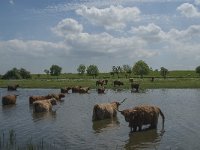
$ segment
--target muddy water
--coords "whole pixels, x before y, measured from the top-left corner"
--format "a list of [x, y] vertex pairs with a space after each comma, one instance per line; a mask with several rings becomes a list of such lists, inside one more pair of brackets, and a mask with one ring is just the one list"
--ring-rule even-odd
[[[168, 89], [150, 90], [140, 93], [132, 93], [126, 90], [119, 91], [107, 90], [106, 94], [98, 95], [95, 90], [90, 90], [90, 94], [67, 94], [63, 101], [54, 106], [52, 113], [34, 114], [32, 112], [32, 108], [29, 104], [28, 98], [32, 95], [45, 95], [51, 93], [57, 93], [60, 91], [56, 89], [20, 89], [16, 92], [9, 92], [5, 89], [0, 89], [0, 99], [5, 95], [12, 93], [19, 94], [16, 105], [5, 107], [0, 104], [0, 128], [1, 134], [7, 132], [12, 129], [16, 132], [16, 143], [21, 146], [25, 145], [30, 138], [33, 143], [44, 141], [44, 143], [53, 145], [52, 149], [71, 149], [75, 150], [98, 149], [102, 150], [106, 149], [110, 150], [121, 149], [135, 149], [139, 150], [148, 149], [153, 150], [157, 149], [164, 150], [190, 150], [199, 149], [200, 145], [199, 141], [200, 139], [200, 89]], [[129, 134], [130, 130], [122, 115], [118, 114], [117, 118], [113, 120], [107, 120], [96, 122], [92, 122], [92, 112], [93, 106], [97, 103], [116, 101], [120, 101], [125, 98], [127, 99], [120, 107], [121, 110], [141, 104], [153, 104], [159, 106], [165, 115], [165, 128], [166, 132], [162, 135], [160, 132], [161, 128], [161, 118], [159, 118], [158, 126], [158, 130], [151, 130]]]

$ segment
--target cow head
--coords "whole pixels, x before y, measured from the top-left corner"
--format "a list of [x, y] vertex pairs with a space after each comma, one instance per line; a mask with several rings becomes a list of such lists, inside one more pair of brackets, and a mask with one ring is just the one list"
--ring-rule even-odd
[[50, 101], [50, 102], [52, 105], [56, 105], [57, 103], [57, 102], [55, 98], [51, 98]]
[[65, 94], [61, 93], [59, 93], [59, 99], [66, 97], [65, 96]]
[[134, 119], [135, 116], [136, 118], [137, 111], [136, 110], [126, 109], [122, 111], [118, 111], [124, 116], [126, 122], [129, 122]]

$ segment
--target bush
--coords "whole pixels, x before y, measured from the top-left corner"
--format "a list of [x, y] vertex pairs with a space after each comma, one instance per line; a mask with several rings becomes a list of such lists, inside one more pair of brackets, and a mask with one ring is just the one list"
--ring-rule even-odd
[[2, 79], [26, 79], [31, 78], [30, 72], [26, 70], [23, 68], [20, 69], [20, 70], [16, 68], [12, 68], [14, 69], [8, 71], [7, 73], [2, 76]]

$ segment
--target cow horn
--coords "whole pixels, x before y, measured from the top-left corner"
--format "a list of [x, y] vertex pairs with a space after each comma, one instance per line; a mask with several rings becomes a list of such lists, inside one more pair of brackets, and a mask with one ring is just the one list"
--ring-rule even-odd
[[117, 109], [116, 110], [121, 113], [123, 112]]
[[120, 105], [127, 99], [126, 97], [124, 100], [120, 102]]

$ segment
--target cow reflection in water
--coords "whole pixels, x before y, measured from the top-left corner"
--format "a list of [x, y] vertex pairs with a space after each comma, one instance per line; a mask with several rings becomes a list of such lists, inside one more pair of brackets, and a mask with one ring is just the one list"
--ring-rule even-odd
[[39, 120], [44, 120], [49, 119], [47, 120], [51, 119], [55, 119], [56, 117], [56, 112], [54, 109], [53, 111], [47, 112], [36, 113], [32, 113], [32, 117], [34, 122], [41, 121]]
[[97, 133], [100, 133], [107, 129], [109, 129], [119, 127], [120, 123], [118, 120], [118, 118], [114, 118], [112, 119], [107, 119], [96, 121], [93, 122], [93, 126], [92, 126], [94, 131]]
[[162, 135], [161, 133], [157, 133], [157, 130], [155, 129], [153, 130], [151, 130], [139, 132], [130, 133], [129, 136], [129, 138], [127, 142], [124, 147], [126, 150], [139, 149], [151, 149], [155, 150], [159, 146], [161, 139]]

